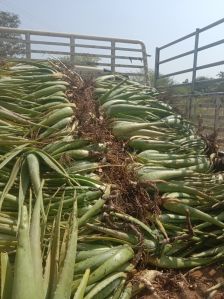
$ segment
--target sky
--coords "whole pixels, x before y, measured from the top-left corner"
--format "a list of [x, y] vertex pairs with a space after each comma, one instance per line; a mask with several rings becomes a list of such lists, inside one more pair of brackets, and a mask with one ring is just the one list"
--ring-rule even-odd
[[[40, 0], [36, 1], [32, 0], [0, 0], [0, 10], [8, 11], [18, 14], [21, 20], [21, 28], [82, 34], [104, 36], [142, 40], [146, 45], [148, 53], [153, 56], [149, 60], [149, 67], [154, 69], [154, 58], [155, 48], [163, 45], [182, 36], [192, 32], [197, 28], [201, 28], [224, 17], [224, 0], [118, 0]], [[224, 44], [222, 45], [200, 53], [198, 60], [198, 64], [208, 63], [223, 60]], [[209, 31], [201, 35], [199, 45], [203, 45], [224, 38], [224, 23]], [[163, 73], [168, 73], [185, 68], [192, 67], [192, 57], [185, 58], [163, 66], [160, 71]], [[171, 48], [160, 54], [162, 58], [173, 56], [185, 51], [192, 50], [195, 41], [191, 39], [186, 42]], [[215, 76], [224, 66], [220, 66], [216, 68], [198, 72], [198, 75]], [[187, 75], [181, 75], [180, 80], [187, 78]]]

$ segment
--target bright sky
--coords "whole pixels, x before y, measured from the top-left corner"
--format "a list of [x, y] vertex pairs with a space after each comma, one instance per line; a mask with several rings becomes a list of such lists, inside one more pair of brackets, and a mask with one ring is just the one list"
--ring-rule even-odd
[[[196, 27], [201, 28], [224, 17], [224, 0], [119, 0], [40, 0], [36, 1], [32, 0], [0, 0], [0, 10], [6, 10], [18, 14], [22, 22], [21, 27], [31, 29], [39, 29], [49, 31], [53, 31], [92, 35], [121, 37], [122, 38], [138, 39], [144, 41], [146, 45], [148, 53], [153, 55], [149, 60], [149, 67], [154, 68], [154, 52], [156, 46], [161, 46], [184, 35], [194, 31]], [[199, 57], [198, 64], [209, 63], [223, 59], [224, 45], [205, 51]], [[212, 42], [216, 40], [224, 38], [224, 23], [206, 33], [201, 34], [200, 45]], [[181, 68], [188, 68], [192, 66], [192, 60], [190, 56], [170, 64], [161, 68], [161, 72], [166, 73], [175, 71]], [[194, 43], [192, 39], [178, 47], [174, 47], [165, 53], [163, 57], [177, 55], [178, 53], [192, 49]], [[214, 76], [224, 67], [220, 66], [219, 68], [212, 69], [197, 74]], [[187, 75], [183, 75], [181, 79], [187, 78]]]

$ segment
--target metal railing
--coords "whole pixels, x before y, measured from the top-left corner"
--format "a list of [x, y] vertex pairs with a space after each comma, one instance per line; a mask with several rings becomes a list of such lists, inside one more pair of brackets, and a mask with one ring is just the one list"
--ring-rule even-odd
[[[193, 32], [161, 47], [156, 47], [155, 60], [155, 86], [159, 88], [159, 79], [165, 78], [186, 73], [191, 73], [192, 78], [191, 82], [176, 84], [172, 86], [191, 86], [191, 92], [194, 93], [197, 82], [204, 83], [212, 81], [210, 80], [197, 81], [196, 76], [197, 78], [197, 71], [217, 66], [224, 64], [224, 60], [222, 60], [215, 62], [198, 66], [197, 62], [198, 60], [198, 53], [207, 49], [220, 45], [224, 43], [224, 39], [219, 40], [215, 42], [199, 47], [199, 41], [200, 33], [204, 32], [220, 24], [224, 23], [224, 18], [223, 18], [211, 24], [200, 29], [198, 28]], [[160, 65], [182, 58], [186, 56], [192, 55], [193, 53], [192, 67], [190, 68], [166, 74], [160, 75]], [[194, 44], [194, 49], [162, 60], [160, 59], [161, 51], [170, 47], [176, 44], [178, 44], [192, 37], [195, 37]], [[223, 81], [223, 79], [216, 79], [215, 81]]]
[[[145, 45], [142, 41], [116, 38], [81, 35], [73, 34], [52, 32], [28, 30], [0, 27], [0, 42], [16, 42], [24, 45], [24, 55], [16, 59], [41, 60], [52, 58], [54, 56], [67, 57], [71, 64], [75, 64], [76, 57], [94, 58], [96, 61], [94, 64], [98, 70], [105, 70], [114, 73], [122, 73], [131, 76], [144, 76], [146, 84], [149, 84], [147, 54]], [[87, 68], [86, 62], [82, 64], [82, 59], [79, 59], [79, 67], [83, 68]]]
[[175, 108], [177, 112], [189, 118], [199, 128], [201, 133], [205, 135], [216, 134], [216, 140], [218, 144], [220, 149], [224, 150], [224, 92], [217, 92], [215, 93], [199, 94], [191, 97], [183, 95], [169, 97], [167, 101], [171, 106]]

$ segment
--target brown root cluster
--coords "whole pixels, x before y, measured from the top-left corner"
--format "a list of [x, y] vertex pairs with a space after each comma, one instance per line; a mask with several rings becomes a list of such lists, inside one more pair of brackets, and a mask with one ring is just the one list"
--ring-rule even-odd
[[[80, 81], [78, 87], [79, 88], [70, 89], [67, 94], [71, 102], [75, 103], [76, 107], [75, 115], [78, 123], [77, 137], [88, 139], [93, 143], [102, 143], [107, 147], [101, 160], [102, 166], [99, 171], [102, 181], [111, 184], [112, 190], [110, 198], [108, 200], [108, 205], [110, 209], [120, 212], [123, 212], [133, 216], [147, 223], [147, 216], [148, 212], [153, 212], [158, 211], [158, 207], [154, 200], [151, 199], [144, 187], [139, 184], [135, 173], [130, 166], [133, 162], [132, 158], [127, 149], [126, 144], [122, 141], [116, 139], [113, 135], [110, 129], [110, 123], [104, 114], [100, 111], [98, 103], [94, 96], [94, 89], [92, 81]], [[77, 78], [75, 84], [77, 87]], [[71, 81], [71, 86], [74, 86]]]

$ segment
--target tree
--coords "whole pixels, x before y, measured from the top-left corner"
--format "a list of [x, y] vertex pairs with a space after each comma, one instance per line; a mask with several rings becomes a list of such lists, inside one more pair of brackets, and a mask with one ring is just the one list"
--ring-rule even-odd
[[99, 63], [100, 58], [96, 57], [89, 56], [87, 55], [85, 56], [75, 55], [73, 64], [70, 59], [70, 56], [65, 56], [59, 57], [59, 60], [64, 63], [67, 67], [71, 67], [71, 69], [74, 65], [83, 66], [88, 66], [92, 67], [97, 66], [98, 61]]
[[[158, 84], [159, 85], [164, 87], [165, 88], [172, 86], [174, 83], [172, 79], [167, 77], [159, 79]], [[143, 70], [142, 72], [141, 70], [140, 75], [136, 75], [130, 76], [131, 79], [140, 83], [145, 83], [145, 76], [143, 76]], [[154, 81], [155, 83], [154, 77], [155, 79], [155, 74], [153, 70], [151, 68], [148, 73], [148, 77], [151, 85], [154, 86]]]
[[[219, 92], [223, 92], [224, 90], [224, 72], [222, 71], [221, 71], [217, 74], [218, 78], [223, 80], [217, 82], [214, 77], [210, 77], [202, 76], [197, 77], [195, 83], [195, 90], [193, 91], [200, 93]], [[175, 88], [175, 92], [178, 94], [188, 94], [192, 92], [191, 88], [191, 84], [190, 84], [186, 86], [180, 86]], [[189, 83], [189, 82], [185, 80], [183, 83]]]
[[217, 75], [220, 79], [224, 79], [224, 71], [220, 71]]
[[[8, 33], [4, 32], [0, 32], [0, 57], [4, 58], [15, 57], [19, 55], [24, 54], [24, 43], [20, 43], [21, 36], [20, 34]], [[17, 28], [19, 27], [20, 23], [20, 21], [19, 16], [13, 13], [8, 12], [0, 11], [0, 26], [4, 27]]]
[[[95, 78], [99, 75], [99, 73], [95, 71], [92, 71], [92, 72], [84, 68], [85, 67], [97, 67], [97, 64], [100, 60], [100, 58], [86, 55], [86, 56], [75, 55], [73, 63], [71, 62], [70, 57], [71, 56], [62, 56], [58, 57], [59, 62], [56, 59], [56, 63], [59, 63], [59, 66], [61, 66], [63, 69], [63, 65], [70, 69], [70, 70], [74, 70], [80, 74], [83, 79], [87, 80], [91, 80]], [[76, 68], [80, 66], [83, 66], [83, 68]], [[60, 64], [61, 61], [62, 64]], [[100, 73], [100, 68], [99, 71]]]

